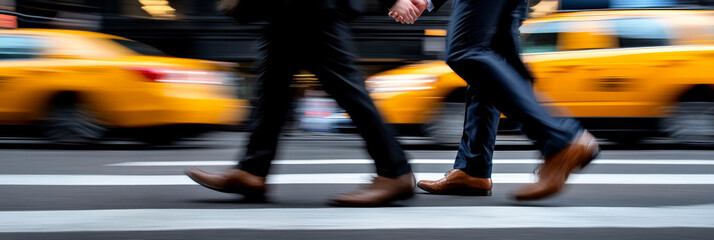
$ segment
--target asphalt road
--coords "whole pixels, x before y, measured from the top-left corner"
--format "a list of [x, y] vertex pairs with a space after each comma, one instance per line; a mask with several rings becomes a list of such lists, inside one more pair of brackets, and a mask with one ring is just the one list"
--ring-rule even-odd
[[[246, 133], [217, 133], [169, 147], [149, 147], [129, 142], [109, 142], [90, 147], [49, 145], [40, 140], [11, 138], [0, 139], [0, 239], [329, 239], [714, 239], [714, 148], [701, 147], [693, 148], [655, 139], [639, 145], [625, 146], [603, 143], [604, 153], [588, 169], [570, 179], [570, 187], [563, 194], [547, 200], [532, 202], [517, 202], [508, 197], [512, 191], [530, 181], [539, 156], [529, 143], [520, 137], [506, 136], [499, 137], [495, 159], [493, 197], [444, 196], [421, 193], [414, 198], [385, 208], [334, 208], [325, 203], [331, 196], [352, 190], [369, 181], [373, 168], [360, 140], [351, 135], [309, 134], [286, 134], [269, 180], [271, 184], [268, 202], [245, 202], [238, 196], [210, 191], [195, 184], [182, 174], [184, 167], [193, 166], [212, 171], [219, 171], [231, 165], [246, 141]], [[432, 146], [420, 139], [402, 139], [419, 179], [438, 178], [451, 168], [450, 163], [455, 155], [455, 148]]]

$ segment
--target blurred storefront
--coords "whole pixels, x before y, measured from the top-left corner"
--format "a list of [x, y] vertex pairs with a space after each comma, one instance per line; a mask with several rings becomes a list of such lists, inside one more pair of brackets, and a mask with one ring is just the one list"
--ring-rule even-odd
[[[103, 32], [123, 36], [147, 43], [175, 56], [238, 62], [251, 61], [256, 58], [257, 40], [260, 35], [261, 24], [241, 25], [215, 11], [216, 0], [15, 0], [0, 0], [1, 5], [16, 6], [6, 11], [16, 11], [19, 17], [16, 24], [20, 27], [78, 29]], [[423, 47], [425, 29], [443, 29], [448, 20], [449, 10], [423, 16], [421, 24], [404, 26], [394, 24], [377, 0], [365, 1], [367, 13], [356, 21], [354, 29], [360, 56], [363, 62], [391, 62], [414, 61], [434, 58]], [[6, 16], [0, 15], [0, 23], [13, 27], [6, 18], [16, 18], [11, 15]], [[448, 5], [443, 9], [451, 9]]]
[[[0, 27], [5, 28], [24, 27], [78, 29], [97, 31], [123, 36], [150, 44], [174, 56], [238, 62], [250, 62], [256, 58], [257, 40], [260, 35], [261, 24], [238, 25], [233, 20], [218, 13], [214, 8], [216, 0], [0, 0]], [[450, 1], [437, 13], [424, 13], [418, 24], [410, 25], [394, 24], [377, 0], [365, 0], [366, 13], [355, 21], [354, 30], [359, 55], [363, 63], [389, 67], [414, 61], [439, 59], [444, 49], [443, 45], [446, 25], [450, 14]], [[662, 7], [678, 4], [714, 5], [714, 0], [530, 0], [532, 17], [539, 17], [558, 10], [605, 8]], [[16, 11], [18, 18], [11, 14], [2, 13]]]
[[71, 29], [95, 31], [99, 31], [101, 27], [101, 9], [95, 6], [88, 1], [81, 1], [65, 0], [61, 1], [45, 0], [16, 0], [16, 11], [20, 14], [17, 21], [18, 27], [25, 28], [50, 28]]
[[8, 14], [14, 12], [15, 12], [15, 0], [0, 0], [0, 29], [12, 29], [17, 27], [17, 20], [16, 16]]

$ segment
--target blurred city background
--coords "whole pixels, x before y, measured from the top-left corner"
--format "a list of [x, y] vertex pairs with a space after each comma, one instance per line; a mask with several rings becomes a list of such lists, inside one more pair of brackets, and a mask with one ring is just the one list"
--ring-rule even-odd
[[[53, 107], [89, 110], [94, 116], [82, 116], [92, 129], [107, 128], [100, 132], [89, 131], [90, 136], [74, 136], [96, 140], [121, 128], [176, 128], [176, 125], [204, 126], [183, 131], [185, 136], [172, 136], [174, 139], [149, 139], [153, 143], [167, 143], [207, 131], [205, 125], [234, 125], [233, 129], [244, 129], [250, 122], [250, 100], [253, 99], [252, 85], [262, 23], [238, 24], [214, 10], [215, 1], [2, 1], [0, 28], [74, 29], [118, 36], [100, 36], [121, 45], [116, 50], [98, 43], [95, 50], [70, 40], [78, 36], [93, 38], [81, 32], [4, 33], [3, 59], [26, 58], [15, 68], [16, 73], [6, 74], [5, 95], [31, 96], [33, 101], [5, 102], [0, 123], [36, 124], [51, 117], [47, 114]], [[543, 104], [549, 107], [555, 115], [579, 117], [596, 135], [623, 143], [634, 143], [648, 136], [670, 136], [685, 144], [710, 144], [714, 142], [714, 123], [712, 122], [712, 80], [707, 70], [713, 65], [714, 19], [711, 7], [714, 1], [609, 1], [609, 0], [562, 1], [530, 1], [529, 19], [522, 29], [523, 53], [537, 79], [535, 87]], [[417, 24], [404, 26], [390, 22], [378, 1], [365, 1], [366, 12], [353, 23], [360, 64], [367, 78], [367, 86], [385, 118], [399, 135], [431, 137], [436, 143], [456, 143], [460, 135], [466, 84], [440, 61], [445, 48], [445, 30], [450, 8], [448, 1], [443, 10], [425, 14]], [[152, 108], [155, 114], [168, 108], [176, 114], [163, 116], [134, 114], [138, 107], [147, 112], [148, 106], [121, 105], [106, 95], [99, 97], [100, 92], [108, 92], [98, 83], [79, 91], [75, 86], [14, 86], [12, 78], [37, 78], [37, 76], [24, 76], [53, 68], [72, 79], [64, 68], [85, 68], [105, 72], [87, 82], [109, 77], [112, 68], [89, 66], [102, 65], [109, 61], [121, 68], [136, 70], [146, 76], [174, 63], [169, 68], [189, 71], [195, 68], [206, 70], [244, 102], [225, 103], [211, 113], [196, 111], [196, 107], [206, 100], [174, 94], [173, 96], [154, 96], [162, 100]], [[351, 132], [351, 120], [320, 90], [319, 81], [307, 71], [295, 76], [296, 97], [295, 113], [290, 117], [287, 128], [313, 132]], [[170, 83], [173, 87], [194, 88], [194, 93], [217, 99], [225, 96], [212, 95], [217, 89], [205, 89], [205, 86]], [[58, 97], [84, 104], [82, 107], [56, 107], [47, 102], [57, 102]], [[130, 95], [118, 93], [136, 90], [129, 87], [137, 81], [130, 81], [111, 92], [126, 100]], [[84, 66], [51, 67], [58, 60], [70, 65], [78, 59], [96, 60]], [[214, 114], [218, 119], [190, 120], [190, 114]], [[500, 126], [506, 132], [518, 129], [505, 118]], [[211, 60], [178, 63], [165, 57]], [[159, 58], [117, 58], [117, 56], [160, 56]], [[224, 115], [233, 110], [236, 119], [227, 119]], [[204, 75], [197, 73], [180, 75], [185, 78]], [[137, 68], [148, 64], [162, 65], [153, 68]], [[231, 104], [244, 109], [232, 110], [224, 104]], [[169, 107], [182, 102], [192, 106]], [[137, 95], [134, 104], [146, 101]], [[15, 126], [11, 128], [14, 132], [26, 133]], [[61, 134], [82, 135], [65, 130]], [[116, 114], [131, 115], [119, 120]]]
[[[305, 70], [294, 76], [295, 104], [285, 126], [281, 153], [276, 164], [270, 203], [244, 203], [234, 197], [205, 191], [180, 174], [185, 166], [199, 165], [217, 171], [231, 165], [243, 148], [250, 127], [258, 44], [265, 23], [239, 24], [215, 10], [215, 0], [0, 0], [0, 197], [0, 239], [208, 239], [261, 238], [360, 239], [368, 237], [391, 239], [432, 239], [448, 236], [460, 239], [481, 236], [491, 239], [595, 238], [636, 239], [712, 239], [714, 231], [714, 0], [529, 0], [528, 18], [521, 29], [522, 55], [536, 78], [536, 96], [554, 115], [576, 117], [603, 142], [604, 157], [571, 181], [574, 186], [564, 195], [533, 206], [507, 201], [507, 192], [532, 180], [531, 173], [539, 157], [515, 124], [502, 116], [495, 160], [494, 197], [482, 198], [423, 195], [393, 211], [324, 209], [323, 199], [368, 180], [373, 169], [348, 115], [324, 92], [315, 76]], [[383, 116], [411, 156], [418, 178], [438, 179], [449, 168], [460, 139], [463, 120], [466, 83], [442, 61], [452, 1], [434, 13], [426, 13], [413, 25], [395, 24], [377, 0], [365, 0], [365, 12], [353, 22], [354, 41], [367, 88]], [[447, 214], [456, 210], [464, 214], [454, 217]], [[327, 182], [317, 180], [311, 176], [326, 176]], [[271, 210], [285, 207], [283, 214]], [[461, 222], [489, 222], [483, 225]]]

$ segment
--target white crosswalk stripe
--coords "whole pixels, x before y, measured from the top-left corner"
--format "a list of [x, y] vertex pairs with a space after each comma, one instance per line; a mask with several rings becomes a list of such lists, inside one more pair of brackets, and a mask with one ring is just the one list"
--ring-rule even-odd
[[[59, 186], [126, 186], [149, 185], [194, 185], [195, 183], [184, 175], [34, 175], [6, 174], [0, 176], [0, 185], [36, 185]], [[697, 185], [708, 184], [714, 184], [714, 174], [573, 174], [567, 182], [571, 184], [662, 184], [667, 185], [678, 184], [682, 185], [687, 184]], [[369, 183], [374, 174], [364, 173], [320, 173], [318, 174], [275, 174], [268, 176], [268, 184], [362, 184]], [[519, 173], [497, 173], [492, 176], [494, 183], [530, 183], [535, 180], [533, 174]], [[415, 173], [417, 179], [437, 179], [443, 177], [444, 173]]]
[[[411, 229], [454, 229], [549, 228], [714, 228], [714, 204], [699, 204], [686, 206], [612, 207], [586, 207], [474, 206], [410, 206], [393, 208], [278, 208], [228, 209], [158, 209], [154, 208], [128, 209], [48, 210], [34, 211], [0, 211], [0, 233], [85, 232], [238, 229], [265, 230], [354, 230]], [[75, 174], [0, 174], [0, 186], [158, 186], [196, 186], [195, 182], [183, 175]], [[644, 174], [632, 173], [606, 174], [574, 174], [567, 182], [571, 184], [630, 185], [714, 185], [714, 174]], [[370, 182], [373, 173], [312, 173], [290, 174], [270, 174], [267, 183], [284, 185], [295, 184], [364, 184]], [[157, 169], [164, 167], [191, 166], [233, 166], [235, 161], [132, 161], [102, 165], [108, 170], [125, 170], [129, 167], [153, 167]], [[714, 165], [714, 160], [698, 159], [598, 159], [592, 164], [603, 165], [682, 165], [709, 166]], [[350, 164], [369, 165], [373, 164], [371, 159], [295, 159], [273, 161], [277, 165], [339, 165]], [[493, 173], [493, 181], [497, 184], [522, 184], [534, 182], [534, 173]], [[496, 159], [493, 164], [537, 164], [542, 161], [536, 159]], [[411, 164], [452, 164], [454, 159], [412, 159]], [[437, 179], [443, 177], [443, 172], [416, 172], [417, 179]], [[662, 221], [663, 215], [668, 220]]]
[[[597, 159], [590, 164], [633, 165], [714, 165], [714, 160], [693, 160], [671, 159], [643, 160], [635, 159]], [[106, 166], [144, 167], [161, 166], [228, 166], [235, 165], [236, 161], [140, 161], [138, 162], [127, 162], [108, 164]], [[276, 160], [271, 163], [275, 165], [323, 165], [356, 164], [372, 164], [374, 160], [368, 159], [323, 159], [321, 160]], [[537, 164], [543, 162], [538, 159], [494, 159], [493, 164]], [[453, 164], [454, 159], [414, 159], [409, 162], [415, 164]]]
[[[410, 207], [388, 208], [313, 208], [307, 209], [293, 208], [229, 209], [133, 209], [111, 210], [47, 211], [0, 211], [0, 232], [60, 232], [113, 231], [142, 231], [220, 229], [297, 230], [422, 229], [428, 225], [430, 229], [491, 228], [604, 228], [608, 227], [627, 228], [662, 228], [685, 227], [714, 228], [714, 205], [695, 205], [675, 207], [499, 207], [492, 206], [486, 207]], [[666, 216], [668, 221], [662, 221], [662, 216]]]

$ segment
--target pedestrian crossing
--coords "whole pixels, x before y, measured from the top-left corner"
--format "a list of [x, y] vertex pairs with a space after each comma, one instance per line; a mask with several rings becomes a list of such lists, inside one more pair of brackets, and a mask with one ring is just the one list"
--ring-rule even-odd
[[[51, 205], [42, 210], [0, 210], [0, 233], [104, 232], [204, 230], [225, 229], [268, 230], [372, 230], [395, 229], [484, 229], [541, 228], [575, 229], [584, 228], [714, 228], [714, 203], [662, 206], [530, 206], [509, 202], [505, 204], [483, 206], [468, 204], [444, 206], [407, 203], [403, 206], [379, 208], [335, 208], [329, 207], [289, 208], [265, 205], [255, 208], [216, 209], [210, 204], [201, 204], [183, 208], [167, 208], [143, 207], [116, 209], [53, 209]], [[96, 186], [126, 188], [146, 186], [159, 191], [170, 186], [186, 188], [200, 188], [192, 181], [182, 174], [132, 174], [127, 170], [132, 168], [159, 169], [169, 168], [178, 170], [187, 166], [233, 166], [235, 161], [120, 161], [99, 165], [100, 168], [116, 170], [118, 174], [0, 174], [0, 189], [11, 187], [52, 187], [61, 192], [62, 188]], [[374, 174], [370, 172], [338, 172], [346, 165], [372, 165], [371, 159], [284, 159], [274, 161], [275, 165], [298, 166], [342, 166], [329, 173], [295, 173], [281, 172], [268, 176], [268, 184], [287, 186], [298, 185], [313, 185], [317, 188], [333, 185], [349, 185], [369, 183]], [[644, 174], [633, 172], [616, 174], [594, 173], [574, 174], [567, 182], [573, 185], [612, 185], [635, 186], [660, 185], [704, 186], [705, 191], [714, 185], [714, 174], [670, 174], [665, 172]], [[673, 166], [678, 165], [702, 168], [714, 166], [714, 160], [702, 159], [638, 159], [606, 158], [593, 161], [594, 166], [615, 165], [635, 165], [645, 168], [649, 166]], [[503, 173], [497, 172], [492, 176], [497, 189], [502, 184], [524, 184], [533, 182], [535, 178], [532, 172]], [[438, 165], [447, 170], [452, 163], [452, 159], [414, 159], [410, 162], [415, 165]], [[541, 162], [536, 159], [496, 159], [493, 164], [526, 165], [531, 166]], [[415, 172], [416, 179], [437, 179], [443, 177], [443, 172]], [[482, 198], [475, 197], [471, 202], [476, 203]], [[449, 201], [450, 195], [439, 199]], [[129, 189], [120, 194], [132, 194]], [[322, 202], [326, 199], [315, 199]]]
[[[112, 186], [161, 185], [195, 185], [197, 184], [183, 175], [60, 175], [6, 174], [0, 176], [0, 185], [23, 185], [68, 186]], [[693, 185], [714, 184], [714, 174], [574, 174], [568, 179], [568, 184], [654, 184], [667, 185], [688, 184]], [[267, 179], [267, 184], [366, 184], [370, 182], [374, 174], [366, 173], [319, 173], [315, 174], [271, 174]], [[497, 173], [492, 176], [493, 182], [500, 183], [524, 184], [535, 182], [533, 174], [519, 173]], [[428, 179], [438, 179], [443, 177], [444, 173], [415, 173], [417, 180]]]
[[[714, 165], [714, 160], [670, 159], [644, 160], [634, 159], [596, 159], [590, 164], [609, 164], [648, 165]], [[125, 162], [109, 164], [105, 166], [126, 166], [143, 167], [172, 166], [230, 166], [235, 165], [235, 161], [142, 161], [138, 162]], [[331, 165], [354, 164], [372, 164], [374, 160], [368, 159], [322, 159], [320, 160], [276, 160], [271, 163], [274, 165]], [[493, 164], [539, 164], [543, 160], [535, 159], [494, 159]], [[413, 159], [409, 161], [412, 164], [451, 164], [455, 161], [452, 159]]]
[[[411, 207], [389, 208], [315, 208], [308, 209], [294, 208], [228, 209], [138, 209], [59, 211], [8, 211], [0, 212], [0, 232], [80, 232], [103, 231], [150, 231], [226, 229], [279, 230], [367, 230], [390, 229], [421, 229], [427, 226], [431, 229], [446, 229], [525, 228], [665, 228], [683, 227], [714, 228], [714, 204], [706, 205], [671, 207], [568, 207], [557, 208], [531, 207]], [[660, 218], [654, 216], [666, 217], [666, 221]]]

